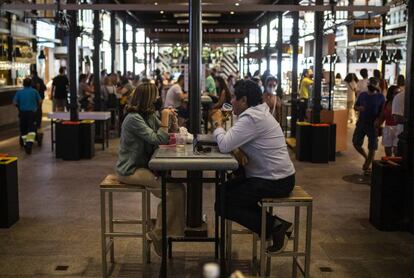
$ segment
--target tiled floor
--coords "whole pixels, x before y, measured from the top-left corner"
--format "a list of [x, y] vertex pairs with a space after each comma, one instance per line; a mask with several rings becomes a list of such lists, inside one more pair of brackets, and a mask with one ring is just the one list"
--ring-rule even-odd
[[[19, 156], [20, 221], [11, 228], [0, 230], [0, 277], [14, 277], [31, 276], [46, 277], [61, 276], [84, 277], [97, 277], [101, 276], [100, 261], [100, 221], [98, 184], [105, 175], [112, 172], [117, 156], [118, 139], [111, 140], [109, 149], [102, 152], [97, 144], [95, 159], [72, 162], [56, 160], [51, 150], [47, 129], [43, 148], [35, 147], [31, 156], [27, 156], [18, 146], [17, 137], [0, 141], [0, 151]], [[297, 182], [314, 197], [314, 205], [311, 277], [413, 277], [414, 269], [414, 235], [402, 232], [379, 232], [368, 222], [370, 185], [349, 183], [342, 177], [360, 173], [362, 161], [350, 147], [349, 150], [339, 155], [336, 161], [328, 164], [316, 164], [295, 162], [297, 173]], [[113, 274], [114, 277], [158, 277], [159, 259], [152, 253], [152, 265], [141, 265], [141, 244], [137, 240], [123, 239], [116, 242], [116, 263]], [[213, 259], [213, 247], [211, 243], [176, 243], [174, 247], [174, 258], [171, 262], [171, 277], [200, 277], [200, 270], [202, 263]], [[250, 268], [251, 240], [246, 236], [235, 236], [233, 244], [234, 266], [249, 275]], [[116, 195], [116, 213], [126, 216], [138, 214], [138, 197]], [[272, 277], [289, 277], [291, 259], [274, 259], [272, 263]], [[204, 211], [207, 215], [208, 223], [212, 222], [213, 186], [206, 185], [204, 191]], [[288, 218], [293, 216], [291, 212], [282, 209], [279, 214]], [[155, 213], [156, 200], [152, 199], [153, 213]], [[58, 266], [62, 268], [67, 270], [56, 270]], [[214, 229], [210, 223], [210, 233]]]

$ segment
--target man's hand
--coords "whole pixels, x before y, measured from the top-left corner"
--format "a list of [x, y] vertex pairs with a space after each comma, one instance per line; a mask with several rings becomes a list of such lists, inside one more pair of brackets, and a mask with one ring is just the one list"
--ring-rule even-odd
[[234, 150], [233, 149], [232, 153], [238, 162], [240, 166], [244, 166], [247, 165], [248, 161], [248, 158], [246, 154], [239, 148], [238, 148]]

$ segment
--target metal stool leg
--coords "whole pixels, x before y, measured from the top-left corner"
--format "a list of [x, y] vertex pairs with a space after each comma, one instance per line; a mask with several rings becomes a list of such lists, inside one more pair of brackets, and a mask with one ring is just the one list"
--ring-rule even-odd
[[106, 229], [106, 212], [105, 195], [105, 191], [100, 190], [100, 194], [101, 212], [101, 248], [102, 252], [101, 256], [102, 264], [102, 277], [106, 278], [107, 276], [107, 270], [106, 251], [106, 239], [105, 235]]
[[[294, 233], [293, 250], [294, 252], [298, 252], [299, 242], [299, 234], [300, 214], [300, 207], [296, 206], [295, 208], [294, 223]], [[293, 259], [292, 266], [292, 277], [295, 278], [297, 277], [297, 267], [298, 269], [297, 262], [298, 258], [297, 256], [293, 256], [292, 261]]]
[[266, 207], [262, 205], [262, 210], [261, 231], [260, 256], [260, 277], [265, 277], [266, 269]]
[[[148, 189], [146, 192], [146, 201], [147, 199], [146, 206], [147, 206], [146, 211], [146, 216], [147, 222], [145, 223], [147, 231], [148, 232], [152, 229], [151, 216], [151, 193]], [[148, 263], [152, 262], [151, 261], [151, 245], [147, 239], [145, 234], [144, 237], [146, 241], [146, 248], [147, 256], [146, 254], [147, 262]]]
[[[267, 256], [266, 265], [266, 276], [269, 277], [271, 272], [271, 257], [269, 256]], [[269, 214], [273, 215], [273, 207], [269, 207], [268, 210], [269, 210]]]
[[230, 220], [226, 220], [226, 257], [229, 262], [231, 262], [232, 256], [232, 221]]
[[310, 276], [310, 265], [311, 245], [311, 241], [312, 221], [312, 203], [310, 203], [307, 208], [307, 218], [306, 233], [306, 237], [305, 263], [305, 278], [311, 277]]
[[143, 263], [147, 262], [147, 247], [148, 243], [146, 239], [147, 227], [147, 196], [146, 192], [142, 192], [141, 194], [142, 218], [142, 235], [143, 233], [142, 242], [142, 255]]
[[[112, 233], [114, 232], [113, 215], [113, 193], [111, 192], [109, 192], [109, 199], [108, 203], [109, 209], [109, 232]], [[111, 244], [110, 249], [110, 259], [111, 263], [113, 263], [115, 262], [114, 257], [114, 237], [111, 236], [110, 239]]]

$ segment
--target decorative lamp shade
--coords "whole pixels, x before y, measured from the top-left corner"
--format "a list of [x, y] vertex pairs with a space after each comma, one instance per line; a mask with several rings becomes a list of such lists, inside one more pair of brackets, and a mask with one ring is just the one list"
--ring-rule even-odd
[[375, 63], [377, 62], [377, 58], [376, 53], [375, 51], [371, 51], [370, 56], [368, 62], [371, 63]]
[[359, 60], [360, 63], [366, 63], [368, 58], [366, 53], [364, 52], [363, 52]]
[[39, 53], [38, 59], [46, 59], [46, 57], [44, 53], [44, 50], [40, 50], [40, 55]]
[[403, 59], [402, 52], [400, 49], [397, 49], [394, 55], [394, 60], [398, 61]]
[[381, 55], [380, 60], [384, 61], [388, 61], [389, 58], [387, 54], [387, 51], [382, 51]]

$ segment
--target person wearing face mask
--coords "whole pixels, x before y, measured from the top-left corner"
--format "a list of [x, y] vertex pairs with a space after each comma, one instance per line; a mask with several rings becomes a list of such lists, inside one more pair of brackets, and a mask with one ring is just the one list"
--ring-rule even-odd
[[300, 122], [304, 121], [306, 117], [306, 109], [307, 111], [309, 96], [310, 98], [311, 87], [313, 84], [313, 79], [312, 81], [313, 75], [313, 71], [310, 69], [305, 69], [302, 75], [302, 79], [300, 83], [299, 90], [300, 97], [299, 108], [298, 118]]
[[[354, 146], [360, 155], [364, 157], [365, 161], [362, 168], [365, 173], [369, 172], [369, 169], [374, 158], [378, 145], [378, 131], [381, 112], [385, 102], [385, 98], [380, 91], [379, 82], [376, 78], [372, 77], [368, 79], [368, 91], [362, 92], [359, 95], [353, 108], [360, 113], [357, 121], [352, 140]], [[362, 146], [366, 135], [368, 138], [368, 155]]]
[[268, 76], [265, 81], [265, 90], [263, 94], [263, 102], [265, 102], [269, 107], [271, 115], [280, 123], [281, 117], [281, 102], [280, 98], [276, 95], [276, 89], [278, 85], [278, 79], [273, 76]]

